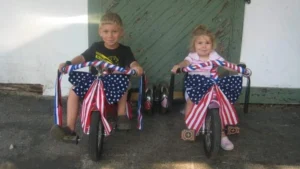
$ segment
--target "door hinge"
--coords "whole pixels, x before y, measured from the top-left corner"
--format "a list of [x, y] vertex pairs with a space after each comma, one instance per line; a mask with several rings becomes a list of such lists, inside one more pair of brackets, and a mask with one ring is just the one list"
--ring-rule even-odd
[[250, 4], [251, 2], [251, 0], [245, 0], [246, 3]]

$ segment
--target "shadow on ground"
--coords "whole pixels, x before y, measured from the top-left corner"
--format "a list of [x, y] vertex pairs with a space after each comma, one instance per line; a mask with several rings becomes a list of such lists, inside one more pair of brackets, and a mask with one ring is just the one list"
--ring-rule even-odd
[[[118, 169], [129, 168], [138, 169], [145, 168], [149, 169], [180, 168], [190, 169], [203, 168], [237, 169], [252, 168], [272, 169], [293, 168], [300, 168], [300, 132], [300, 106], [277, 106], [251, 105], [248, 114], [244, 115], [240, 106], [237, 106], [240, 119], [241, 134], [230, 137], [235, 145], [235, 149], [230, 152], [221, 151], [219, 157], [214, 160], [207, 159], [204, 153], [203, 148], [202, 138], [199, 136], [195, 142], [186, 142], [180, 139], [180, 133], [184, 126], [183, 115], [179, 113], [183, 105], [176, 105], [173, 112], [165, 115], [155, 114], [151, 116], [144, 115], [144, 131], [139, 131], [135, 129], [128, 132], [116, 132], [105, 139], [104, 150], [101, 161], [96, 163], [90, 160], [86, 150], [87, 148], [85, 136], [79, 145], [57, 142], [49, 137], [49, 131], [53, 123], [53, 103], [52, 98], [47, 98], [31, 96], [25, 96], [6, 94], [1, 93], [0, 98], [0, 168], [11, 168], [14, 164], [16, 168], [23, 169], [36, 169], [40, 168], [47, 169], [59, 168], [64, 169], [90, 169], [103, 168]], [[134, 126], [137, 120], [132, 120]], [[10, 145], [15, 146], [10, 150]], [[8, 163], [12, 165], [4, 165]]]

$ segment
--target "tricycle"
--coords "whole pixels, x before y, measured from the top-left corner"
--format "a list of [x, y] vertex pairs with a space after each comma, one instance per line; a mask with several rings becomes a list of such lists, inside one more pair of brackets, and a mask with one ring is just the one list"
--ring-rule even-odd
[[[177, 70], [177, 73], [186, 73], [184, 80], [184, 94], [188, 87], [187, 93], [193, 104], [191, 109], [185, 119], [185, 122], [188, 129], [182, 131], [182, 138], [186, 140], [195, 138], [195, 135], [204, 134], [204, 148], [206, 156], [209, 158], [215, 157], [218, 153], [221, 141], [221, 133], [223, 129], [227, 135], [239, 133], [239, 128], [237, 127], [238, 119], [233, 103], [238, 99], [242, 89], [242, 77], [246, 77], [248, 81], [246, 89], [244, 109], [244, 113], [248, 113], [248, 107], [250, 88], [250, 77], [252, 73], [250, 69], [246, 68], [246, 64], [241, 64], [237, 65], [226, 61], [214, 60], [216, 61], [210, 61], [203, 63], [190, 65], [186, 67]], [[202, 75], [187, 75], [187, 72], [193, 72], [208, 66], [213, 66], [214, 70], [218, 67], [226, 67], [240, 74], [236, 75], [226, 76], [220, 79], [217, 71], [211, 71], [210, 78]], [[174, 74], [172, 74], [170, 84], [169, 104], [172, 108], [174, 86]]]
[[[93, 82], [84, 97], [81, 104], [81, 126], [84, 134], [88, 136], [88, 151], [92, 160], [97, 161], [100, 159], [103, 147], [104, 136], [109, 136], [116, 127], [115, 120], [108, 120], [108, 117], [114, 117], [110, 119], [116, 119], [117, 113], [116, 103], [123, 94], [119, 92], [119, 88], [125, 88], [125, 92], [129, 84], [129, 75], [137, 75], [134, 69], [127, 69], [102, 61], [93, 61], [91, 62], [87, 62], [75, 65], [68, 65], [63, 68], [63, 72], [68, 74], [75, 73], [89, 73], [87, 72], [80, 72], [75, 70], [86, 67], [93, 66], [98, 70], [98, 74], [94, 76]], [[58, 72], [58, 75], [55, 88], [55, 103], [54, 118], [55, 124], [62, 126], [62, 107], [61, 88], [60, 84], [62, 76], [62, 73]], [[139, 94], [137, 112], [137, 126], [140, 131], [142, 128], [142, 107], [144, 99], [144, 82], [143, 84], [144, 75], [140, 77]], [[68, 142], [68, 140], [77, 144], [80, 140], [79, 136], [75, 135], [72, 137], [64, 137], [63, 140]], [[126, 107], [126, 112], [129, 119], [132, 119], [132, 110], [129, 98]]]

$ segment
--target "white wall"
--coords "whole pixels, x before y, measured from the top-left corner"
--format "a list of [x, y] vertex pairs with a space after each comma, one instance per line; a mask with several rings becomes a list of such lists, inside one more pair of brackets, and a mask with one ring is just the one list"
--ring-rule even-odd
[[[1, 69], [0, 74], [0, 83], [35, 83], [44, 85], [44, 95], [54, 95], [54, 86], [58, 64], [71, 59], [75, 56], [81, 54], [88, 46], [88, 30], [87, 23], [88, 19], [87, 12], [87, 0], [11, 0], [8, 1], [0, 0], [1, 7], [0, 14], [1, 25], [0, 28], [0, 65]], [[69, 84], [64, 76], [62, 86], [64, 95], [68, 92]]]
[[299, 67], [300, 59], [300, 0], [252, 0], [251, 4], [246, 5], [244, 24], [242, 47], [241, 57], [241, 61], [247, 63], [248, 67], [252, 69], [253, 73], [252, 80], [252, 86], [257, 87], [268, 87], [291, 88], [300, 88], [300, 65]]
[[[38, 1], [34, 0], [12, 0], [8, 1], [0, 0], [1, 5], [0, 16], [1, 21], [0, 32], [1, 41], [0, 42], [0, 83], [36, 83], [44, 85], [44, 95], [53, 95], [54, 91], [54, 85], [58, 63], [68, 60], [81, 53], [88, 47], [87, 12], [87, 0], [42, 0]], [[252, 0], [251, 4], [246, 6], [241, 57], [241, 61], [246, 63], [253, 70], [252, 86], [260, 87], [300, 88], [300, 72], [300, 58], [300, 25], [299, 21], [300, 11], [300, 0]], [[64, 76], [62, 86], [64, 95], [68, 93], [69, 84]]]

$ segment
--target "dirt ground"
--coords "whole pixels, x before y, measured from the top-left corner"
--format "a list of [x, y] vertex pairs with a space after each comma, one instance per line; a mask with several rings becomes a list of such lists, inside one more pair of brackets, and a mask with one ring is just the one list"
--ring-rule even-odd
[[[300, 106], [273, 105], [251, 105], [248, 114], [243, 114], [240, 106], [236, 107], [239, 113], [241, 133], [230, 137], [235, 145], [235, 150], [228, 152], [220, 151], [218, 159], [213, 160], [207, 159], [204, 153], [202, 137], [198, 137], [195, 142], [187, 142], [180, 139], [180, 132], [185, 127], [183, 119], [183, 115], [179, 113], [183, 105], [176, 105], [173, 112], [166, 115], [156, 114], [152, 116], [144, 115], [144, 128], [142, 132], [135, 129], [128, 132], [116, 131], [110, 136], [105, 138], [104, 151], [100, 162], [92, 162], [87, 154], [87, 145], [85, 137], [78, 145], [58, 142], [49, 137], [49, 131], [53, 123], [53, 98], [0, 93], [0, 169], [7, 168], [32, 169], [98, 169], [102, 168], [111, 169], [152, 169], [202, 169], [254, 169], [285, 169], [300, 168]], [[136, 125], [135, 118], [131, 124]]]

